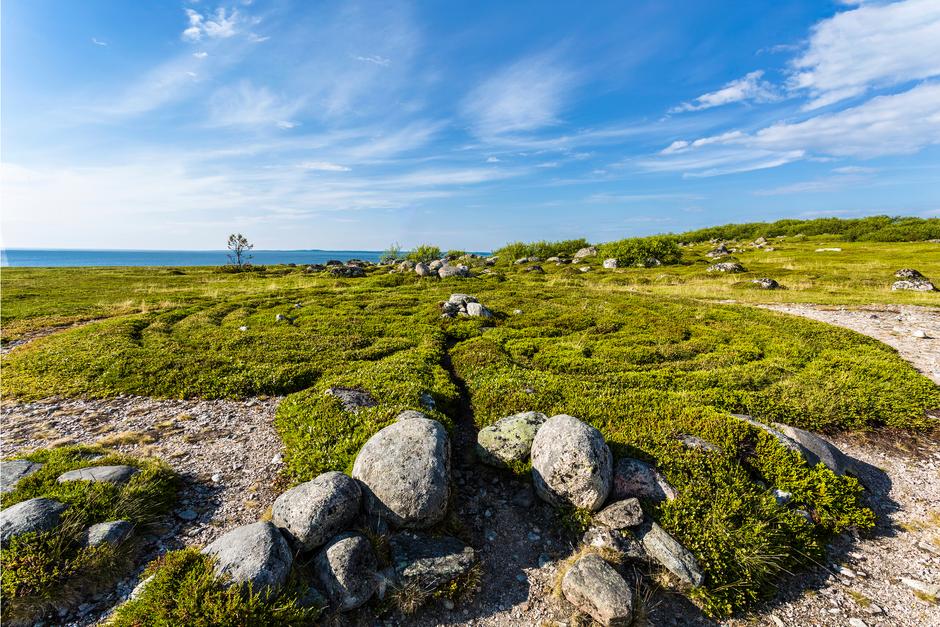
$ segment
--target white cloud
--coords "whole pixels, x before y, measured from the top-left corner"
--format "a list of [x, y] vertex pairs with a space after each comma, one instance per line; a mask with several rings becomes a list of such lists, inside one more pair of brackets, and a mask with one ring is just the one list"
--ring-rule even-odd
[[463, 113], [471, 119], [478, 133], [487, 136], [533, 130], [558, 123], [558, 117], [569, 96], [576, 78], [554, 55], [543, 54], [523, 59], [505, 68], [483, 82], [470, 92], [463, 104]]
[[108, 46], [108, 43], [104, 41], [100, 40], [95, 37], [91, 37], [91, 42], [95, 45], [104, 47]]
[[210, 39], [223, 39], [231, 37], [237, 34], [240, 17], [237, 10], [228, 11], [224, 8], [220, 7], [213, 13], [202, 14], [193, 9], [184, 9], [188, 19], [188, 27], [182, 32], [182, 39], [190, 41], [200, 41], [204, 37]]
[[497, 163], [502, 161], [498, 158], [494, 156], [491, 156], [486, 159], [487, 164], [488, 163]]
[[697, 97], [691, 102], [684, 103], [670, 110], [671, 113], [701, 110], [737, 102], [751, 101], [761, 103], [774, 101], [780, 97], [775, 88], [769, 82], [762, 80], [763, 70], [758, 70], [749, 73], [742, 78], [730, 82], [717, 91], [707, 93]]
[[299, 167], [305, 170], [333, 172], [346, 172], [350, 171], [350, 168], [334, 163], [319, 161], [308, 161], [300, 164]]
[[904, 0], [887, 4], [864, 4], [857, 9], [845, 11], [819, 23], [813, 28], [806, 51], [792, 62], [793, 72], [788, 85], [792, 90], [807, 90], [813, 100], [805, 108], [817, 108], [863, 94], [870, 90], [940, 75], [940, 3], [936, 0]]
[[208, 53], [204, 51], [200, 51], [193, 53], [193, 55], [192, 56], [198, 59], [203, 59], [207, 57]]
[[354, 56], [353, 58], [359, 61], [363, 62], [370, 63], [384, 67], [390, 65], [391, 61], [390, 59], [377, 55], [370, 55], [368, 56]]
[[751, 134], [737, 131], [690, 141], [678, 140], [659, 153], [659, 157], [642, 161], [640, 166], [653, 171], [683, 171], [692, 176], [708, 176], [768, 168], [811, 157], [842, 157], [865, 158], [914, 153], [927, 146], [940, 143], [940, 83], [925, 83], [899, 94], [879, 96], [855, 107], [832, 113], [815, 116], [800, 122], [779, 122]]
[[243, 80], [235, 85], [222, 88], [216, 91], [209, 100], [210, 126], [256, 126], [273, 125], [282, 128], [292, 128], [294, 123], [289, 120], [298, 110], [301, 104], [300, 100], [287, 100], [274, 94], [266, 87], [257, 87], [247, 80]]

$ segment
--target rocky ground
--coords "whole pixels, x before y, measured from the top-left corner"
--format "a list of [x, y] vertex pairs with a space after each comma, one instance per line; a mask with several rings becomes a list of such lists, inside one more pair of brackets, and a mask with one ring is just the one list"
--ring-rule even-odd
[[[6, 402], [0, 408], [4, 428], [3, 457], [56, 443], [100, 443], [130, 454], [160, 456], [184, 477], [184, 488], [175, 514], [150, 538], [147, 550], [153, 555], [185, 545], [205, 545], [234, 527], [255, 521], [286, 487], [279, 476], [281, 445], [272, 424], [278, 399], [253, 399], [245, 402], [152, 400], [135, 396], [103, 400], [49, 400], [23, 404]], [[940, 440], [884, 435], [867, 439], [845, 435], [834, 442], [861, 463], [869, 502], [878, 515], [877, 528], [860, 539], [841, 535], [832, 545], [827, 563], [782, 581], [778, 596], [761, 611], [722, 624], [735, 627], [747, 625], [863, 625], [940, 626], [940, 608], [927, 596], [940, 585]], [[482, 588], [469, 602], [457, 605], [437, 600], [415, 617], [387, 619], [386, 624], [507, 626], [512, 625], [573, 625], [572, 609], [556, 592], [559, 570], [575, 548], [575, 535], [565, 532], [556, 510], [536, 499], [528, 483], [474, 462], [471, 453], [475, 435], [465, 416], [455, 438], [456, 511], [461, 534], [477, 550], [483, 565]], [[850, 310], [788, 305], [770, 307], [854, 329], [888, 343], [923, 372], [940, 383], [940, 332], [940, 310], [914, 307], [885, 307]], [[714, 625], [683, 597], [662, 589], [639, 589], [647, 625]], [[64, 616], [63, 623], [91, 625], [134, 586], [130, 578], [113, 591], [82, 607], [81, 616]], [[914, 335], [920, 329], [927, 338]]]

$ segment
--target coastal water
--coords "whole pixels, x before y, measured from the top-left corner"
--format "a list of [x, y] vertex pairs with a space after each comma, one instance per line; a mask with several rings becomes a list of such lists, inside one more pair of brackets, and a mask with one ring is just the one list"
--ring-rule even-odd
[[[0, 267], [58, 267], [81, 266], [219, 266], [228, 263], [227, 251], [167, 251], [145, 250], [79, 250], [57, 249], [0, 249]], [[252, 250], [251, 264], [268, 265], [294, 263], [299, 264], [322, 264], [329, 260], [347, 261], [351, 258], [374, 262], [379, 260], [383, 252], [377, 251], [295, 250], [291, 251], [264, 250]]]

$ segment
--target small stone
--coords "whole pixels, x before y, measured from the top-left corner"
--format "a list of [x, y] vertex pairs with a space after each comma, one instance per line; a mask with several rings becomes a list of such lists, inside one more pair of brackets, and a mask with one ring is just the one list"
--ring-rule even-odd
[[355, 533], [344, 533], [331, 540], [315, 558], [315, 570], [327, 596], [338, 611], [347, 611], [362, 606], [372, 597], [377, 587], [377, 562], [371, 545], [364, 535]]
[[593, 522], [599, 525], [618, 530], [636, 526], [642, 523], [644, 515], [637, 498], [631, 498], [616, 502], [606, 507], [593, 517]]
[[306, 482], [292, 488], [278, 497], [272, 507], [272, 522], [284, 531], [287, 536], [308, 551], [319, 547], [347, 527], [359, 513], [361, 497], [361, 491], [358, 482], [343, 473], [332, 471], [320, 475], [311, 481]]
[[270, 461], [271, 466], [272, 465], [279, 465], [283, 464], [283, 458], [281, 453], [276, 453], [272, 458]]
[[338, 398], [345, 411], [355, 414], [361, 409], [376, 406], [377, 402], [374, 398], [368, 391], [356, 388], [333, 387], [326, 390], [325, 394]]
[[196, 512], [191, 509], [185, 509], [176, 512], [177, 517], [185, 521], [194, 521], [199, 516]]
[[851, 627], [867, 627], [866, 623], [862, 620], [858, 618], [850, 618], [848, 622]]
[[238, 328], [239, 331], [244, 332], [248, 330], [248, 327], [244, 325], [240, 326]]
[[642, 560], [646, 559], [646, 553], [642, 546], [631, 532], [626, 530], [618, 530], [600, 526], [594, 526], [587, 530], [582, 538], [583, 544], [615, 553], [623, 559]]
[[654, 522], [649, 526], [640, 530], [640, 539], [648, 554], [681, 580], [696, 587], [701, 586], [704, 580], [704, 576], [694, 556], [664, 529]]
[[446, 536], [439, 537], [409, 532], [402, 532], [392, 536], [389, 541], [389, 546], [392, 564], [401, 583], [414, 585], [425, 590], [436, 590], [467, 572], [476, 562], [476, 552], [457, 538]]
[[33, 474], [42, 468], [43, 464], [26, 460], [12, 460], [10, 461], [0, 462], [0, 493], [6, 494], [12, 492], [16, 487], [20, 480]]
[[212, 483], [219, 483], [221, 480], [221, 475], [218, 473], [216, 473], [211, 476]]
[[930, 584], [915, 579], [902, 577], [901, 581], [904, 585], [913, 590], [934, 598], [940, 597], [940, 584]]
[[676, 491], [660, 473], [656, 468], [645, 462], [631, 458], [622, 458], [616, 464], [614, 470], [612, 494], [612, 499], [621, 500], [635, 497], [655, 501], [673, 500], [676, 496]]
[[927, 339], [928, 337], [926, 333], [923, 329], [917, 329], [912, 332], [912, 336], [915, 338], [922, 339]]
[[286, 580], [292, 566], [293, 558], [290, 548], [278, 528], [270, 522], [263, 521], [236, 528], [223, 535], [201, 551], [215, 558], [214, 569], [218, 576], [227, 576], [232, 584], [243, 584], [250, 583], [254, 592], [266, 595], [276, 592]]
[[116, 545], [120, 543], [130, 536], [134, 526], [131, 522], [123, 520], [113, 521], [100, 523], [93, 525], [87, 529], [81, 541], [81, 546], [95, 547], [106, 543]]
[[788, 504], [792, 499], [792, 494], [788, 492], [777, 489], [774, 489], [772, 494], [778, 505], [784, 506]]
[[615, 258], [607, 258], [602, 263], [603, 267], [609, 269], [614, 269], [618, 268], [618, 260]]
[[490, 465], [498, 467], [506, 467], [514, 463], [521, 463], [528, 459], [534, 438], [538, 430], [547, 419], [543, 413], [530, 411], [516, 414], [502, 418], [495, 423], [479, 431], [477, 441], [477, 453], [481, 460]]

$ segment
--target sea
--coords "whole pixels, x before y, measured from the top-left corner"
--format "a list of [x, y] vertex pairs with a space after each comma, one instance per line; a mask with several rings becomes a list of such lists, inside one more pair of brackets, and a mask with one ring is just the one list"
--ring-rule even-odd
[[[0, 267], [78, 267], [131, 266], [220, 266], [228, 263], [228, 252], [224, 250], [186, 251], [154, 250], [25, 249], [11, 249], [0, 250]], [[346, 261], [353, 259], [375, 262], [384, 254], [380, 251], [348, 250], [252, 250], [250, 262], [256, 265], [270, 265], [294, 263], [298, 265], [324, 263], [330, 260]]]

